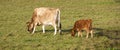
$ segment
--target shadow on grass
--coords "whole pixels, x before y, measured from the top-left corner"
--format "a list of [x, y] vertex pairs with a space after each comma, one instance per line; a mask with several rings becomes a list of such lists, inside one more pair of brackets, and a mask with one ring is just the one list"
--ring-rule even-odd
[[107, 30], [99, 28], [92, 28], [96, 31], [97, 31], [95, 35], [100, 36], [105, 36], [109, 38], [110, 39], [109, 43], [110, 41], [110, 46], [113, 48], [119, 48], [120, 44], [120, 30]]
[[117, 3], [120, 3], [120, 0], [113, 0]]
[[[50, 32], [54, 32], [54, 30], [45, 30], [45, 33]], [[39, 31], [35, 31], [35, 33], [43, 33], [43, 31], [41, 30], [37, 30]]]
[[105, 36], [111, 39], [120, 40], [120, 33], [119, 35], [120, 31], [120, 30], [107, 30], [99, 28], [93, 28], [95, 31], [99, 31], [95, 33], [99, 36]]
[[[95, 35], [98, 36], [105, 36], [111, 39], [120, 40], [120, 30], [109, 30], [98, 28], [93, 28], [94, 32], [95, 30]], [[62, 30], [62, 34], [61, 32], [62, 35], [66, 34], [70, 34], [71, 33], [71, 29], [66, 29]], [[54, 29], [50, 30], [45, 30], [46, 33], [50, 32], [54, 33]], [[40, 31], [35, 31], [35, 33], [43, 33], [42, 30], [38, 30]], [[58, 32], [57, 31], [57, 33], [58, 33]], [[59, 34], [60, 34], [60, 33], [59, 32]]]
[[[61, 35], [68, 34], [72, 33], [71, 32], [71, 29], [63, 29], [65, 30], [61, 30]], [[45, 33], [52, 32], [54, 33], [54, 29], [50, 30], [45, 30]], [[41, 30], [37, 31], [34, 32], [36, 33], [43, 33], [43, 31]], [[58, 31], [57, 32], [58, 34]], [[60, 33], [59, 32], [59, 34], [60, 34]]]
[[62, 32], [67, 33], [71, 33], [71, 29], [65, 29], [67, 30], [62, 30]]

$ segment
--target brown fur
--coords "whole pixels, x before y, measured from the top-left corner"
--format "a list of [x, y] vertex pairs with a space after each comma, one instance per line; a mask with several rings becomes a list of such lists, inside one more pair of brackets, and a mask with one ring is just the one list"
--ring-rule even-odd
[[71, 36], [75, 36], [75, 33], [77, 30], [78, 34], [78, 38], [80, 34], [81, 36], [82, 38], [82, 35], [81, 30], [85, 30], [87, 33], [86, 38], [88, 38], [89, 33], [91, 33], [91, 37], [93, 37], [92, 28], [92, 20], [90, 19], [86, 19], [88, 20], [80, 20], [76, 21], [72, 30]]

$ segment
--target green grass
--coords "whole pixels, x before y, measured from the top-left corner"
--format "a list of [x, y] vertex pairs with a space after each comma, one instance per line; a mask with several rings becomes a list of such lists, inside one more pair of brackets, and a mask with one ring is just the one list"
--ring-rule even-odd
[[[117, 0], [0, 0], [0, 50], [115, 50], [120, 49], [120, 11], [120, 2]], [[34, 35], [32, 35], [27, 31], [26, 22], [29, 21], [32, 15], [33, 11], [34, 8], [38, 8], [36, 7], [50, 7], [59, 8], [61, 11], [61, 15], [62, 31], [63, 35], [60, 35], [58, 32], [56, 36], [53, 36], [54, 31], [53, 27], [49, 26], [46, 27], [46, 32], [44, 35], [40, 26], [37, 26], [36, 31]], [[83, 32], [84, 36], [81, 38], [82, 37], [77, 37], [77, 34], [75, 37], [71, 37], [71, 30], [75, 21], [81, 19], [89, 19], [89, 18], [93, 20], [93, 28], [95, 32], [94, 34], [94, 38], [90, 38], [86, 39], [85, 36], [86, 36], [86, 32]]]

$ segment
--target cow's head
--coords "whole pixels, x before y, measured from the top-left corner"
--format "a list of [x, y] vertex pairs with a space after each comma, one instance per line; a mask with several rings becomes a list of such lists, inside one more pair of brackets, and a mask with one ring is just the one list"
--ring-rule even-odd
[[27, 24], [28, 30], [30, 33], [33, 31], [33, 24], [34, 23], [30, 22], [25, 23]]

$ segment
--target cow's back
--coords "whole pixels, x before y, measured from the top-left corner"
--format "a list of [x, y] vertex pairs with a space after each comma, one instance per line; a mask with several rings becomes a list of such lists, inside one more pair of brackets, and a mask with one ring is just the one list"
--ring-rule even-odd
[[56, 18], [57, 14], [57, 11], [59, 11], [59, 9], [53, 8], [42, 7], [40, 8], [36, 8], [34, 11], [36, 12], [37, 18], [37, 19], [39, 22], [40, 23], [45, 24], [43, 23], [48, 23], [52, 21], [56, 20], [57, 16]]

